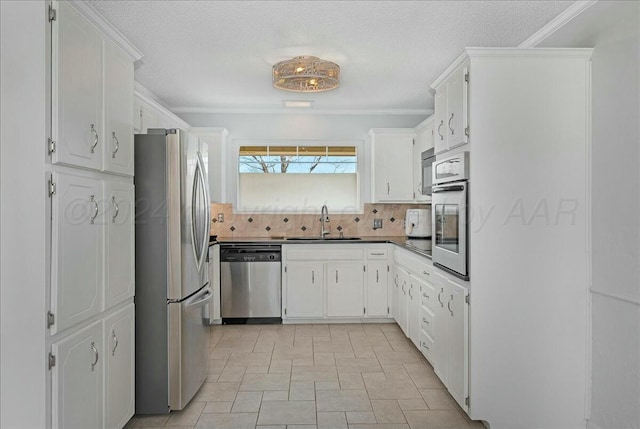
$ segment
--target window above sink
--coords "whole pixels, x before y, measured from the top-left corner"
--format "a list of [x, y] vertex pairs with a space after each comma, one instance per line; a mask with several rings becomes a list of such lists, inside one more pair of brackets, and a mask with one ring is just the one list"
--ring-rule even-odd
[[362, 141], [287, 141], [235, 140], [233, 147], [236, 152], [237, 190], [237, 211], [255, 213], [319, 213], [322, 205], [327, 204], [333, 213], [356, 213], [361, 211], [361, 178], [364, 163], [363, 159], [364, 146]]

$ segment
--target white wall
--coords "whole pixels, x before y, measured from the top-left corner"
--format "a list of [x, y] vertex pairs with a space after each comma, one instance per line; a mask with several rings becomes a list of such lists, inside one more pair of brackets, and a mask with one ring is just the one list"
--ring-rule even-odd
[[593, 46], [592, 69], [593, 94], [592, 169], [592, 355], [590, 428], [640, 428], [640, 144], [640, 2], [599, 2], [543, 42], [543, 46]]
[[41, 1], [0, 1], [0, 91], [2, 95], [0, 103], [0, 181], [1, 185], [0, 204], [0, 428], [42, 428], [46, 426], [45, 301], [45, 221], [46, 181], [44, 172], [46, 143], [45, 69], [46, 51], [46, 4]]

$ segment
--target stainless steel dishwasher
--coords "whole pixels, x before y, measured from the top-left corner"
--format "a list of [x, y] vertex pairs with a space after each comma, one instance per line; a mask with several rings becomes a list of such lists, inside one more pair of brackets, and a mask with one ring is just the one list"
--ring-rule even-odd
[[222, 324], [245, 323], [281, 323], [281, 245], [245, 244], [222, 244], [220, 250], [221, 301], [222, 307]]

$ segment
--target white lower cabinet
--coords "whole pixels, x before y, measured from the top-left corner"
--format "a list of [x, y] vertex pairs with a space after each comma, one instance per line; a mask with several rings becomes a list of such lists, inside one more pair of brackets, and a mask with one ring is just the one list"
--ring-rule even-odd
[[292, 262], [285, 265], [285, 269], [283, 286], [285, 302], [283, 308], [283, 318], [322, 318], [324, 315], [324, 268], [322, 263], [314, 262]]
[[134, 414], [135, 371], [134, 304], [132, 303], [107, 318], [104, 322], [105, 328], [105, 392], [105, 405], [104, 409], [105, 423], [105, 428], [110, 429], [122, 428]]
[[466, 400], [468, 396], [468, 321], [469, 307], [466, 299], [468, 292], [466, 288], [437, 273], [435, 273], [435, 292], [437, 296], [435, 310], [434, 340], [436, 344], [433, 363], [436, 374], [443, 382], [451, 395], [464, 410], [468, 411]]
[[447, 388], [451, 395], [466, 412], [470, 409], [467, 404], [468, 392], [468, 322], [469, 306], [467, 301], [468, 289], [432, 266], [428, 260], [404, 249], [394, 249], [395, 268], [394, 287], [396, 291], [393, 312], [394, 318], [405, 334], [420, 350], [433, 366], [436, 373]]
[[374, 248], [369, 248], [367, 244], [345, 243], [343, 244], [287, 244], [282, 246], [283, 282], [283, 319], [324, 319], [328, 318], [341, 319], [390, 318], [388, 246], [379, 244]]
[[387, 261], [382, 262], [371, 262], [367, 263], [366, 268], [367, 277], [366, 282], [366, 301], [365, 305], [366, 311], [366, 317], [389, 317], [389, 300], [388, 302], [389, 288], [388, 278], [389, 272], [389, 265]]
[[52, 354], [55, 358], [56, 362], [52, 369], [52, 428], [57, 429], [68, 429], [101, 428], [103, 424], [103, 371], [104, 365], [103, 324], [101, 320], [82, 329], [52, 345]]
[[125, 307], [100, 320], [88, 325], [52, 344], [50, 362], [52, 366], [52, 427], [61, 429], [104, 428], [122, 428], [134, 414], [134, 304], [130, 303]]
[[363, 317], [365, 312], [363, 292], [365, 267], [362, 263], [354, 263], [347, 262], [343, 263], [327, 263], [327, 317]]

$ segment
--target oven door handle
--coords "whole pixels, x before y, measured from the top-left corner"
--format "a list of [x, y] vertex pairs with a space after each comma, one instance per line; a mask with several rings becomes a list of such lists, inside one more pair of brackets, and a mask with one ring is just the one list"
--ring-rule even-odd
[[465, 187], [464, 185], [451, 185], [447, 186], [442, 186], [436, 187], [435, 185], [432, 189], [432, 193], [451, 192], [458, 191], [462, 191], [466, 188]]

